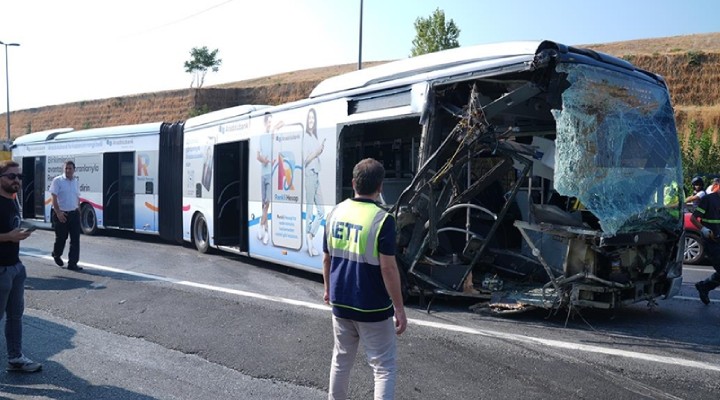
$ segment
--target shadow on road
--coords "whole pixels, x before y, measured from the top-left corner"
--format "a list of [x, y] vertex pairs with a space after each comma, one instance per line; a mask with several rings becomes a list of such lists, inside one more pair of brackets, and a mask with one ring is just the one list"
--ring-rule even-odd
[[142, 394], [117, 387], [105, 385], [93, 385], [86, 380], [81, 378], [63, 365], [50, 359], [63, 352], [65, 359], [73, 359], [75, 365], [82, 369], [82, 353], [74, 356], [70, 354], [75, 347], [73, 339], [77, 332], [73, 329], [44, 319], [25, 315], [24, 320], [24, 346], [26, 355], [43, 364], [43, 370], [38, 373], [27, 374], [21, 373], [0, 372], [3, 376], [0, 385], [0, 396], [9, 396], [8, 398], [30, 397], [58, 399], [131, 399], [150, 400], [154, 398]]
[[29, 276], [26, 280], [25, 285], [25, 290], [37, 290], [56, 291], [65, 290], [86, 289], [90, 287], [101, 289], [104, 287], [91, 287], [92, 281], [71, 277], [61, 276], [57, 276], [51, 279], [32, 277]]

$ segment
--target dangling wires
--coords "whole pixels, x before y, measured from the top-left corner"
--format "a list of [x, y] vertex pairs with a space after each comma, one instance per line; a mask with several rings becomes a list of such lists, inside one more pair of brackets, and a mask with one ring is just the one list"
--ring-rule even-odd
[[482, 107], [479, 102], [479, 96], [477, 87], [474, 83], [468, 104], [467, 116], [462, 118], [450, 133], [449, 136], [459, 135], [463, 135], [453, 154], [433, 177], [430, 182], [434, 185], [441, 181], [444, 177], [452, 168], [458, 155], [465, 148], [466, 144], [469, 145], [483, 134], [487, 132], [489, 125]]

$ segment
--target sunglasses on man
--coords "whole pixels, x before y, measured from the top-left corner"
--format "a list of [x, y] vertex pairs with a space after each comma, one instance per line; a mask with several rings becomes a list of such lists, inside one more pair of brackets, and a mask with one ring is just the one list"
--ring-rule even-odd
[[6, 177], [11, 180], [13, 180], [17, 179], [21, 180], [25, 177], [24, 176], [23, 174], [9, 173], [5, 173], [7, 174], [1, 174], [0, 176], [2, 176]]

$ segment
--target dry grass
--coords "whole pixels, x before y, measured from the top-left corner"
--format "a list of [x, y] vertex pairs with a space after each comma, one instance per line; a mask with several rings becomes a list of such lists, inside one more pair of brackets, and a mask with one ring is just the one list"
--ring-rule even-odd
[[[636, 40], [598, 44], [577, 45], [583, 47], [607, 53], [618, 57], [648, 55], [657, 57], [663, 55], [685, 55], [693, 52], [720, 53], [720, 33], [710, 33], [681, 36]], [[245, 88], [299, 82], [320, 81], [332, 76], [354, 71], [358, 65], [353, 63], [294, 71], [280, 74], [210, 86], [214, 88]], [[363, 63], [363, 67], [372, 67], [389, 61], [376, 61]]]
[[[353, 64], [347, 64], [332, 66], [314, 68], [289, 72], [246, 80], [210, 86], [213, 88], [244, 88], [301, 82], [318, 82], [331, 77], [353, 71], [357, 69], [357, 63]], [[363, 68], [375, 66], [388, 61], [375, 61], [373, 62], [363, 62]]]
[[[577, 45], [626, 59], [641, 68], [662, 75], [667, 81], [676, 113], [677, 128], [682, 137], [688, 133], [690, 121], [695, 121], [700, 131], [720, 128], [720, 33], [709, 33], [597, 44]], [[356, 63], [296, 71], [253, 79], [212, 86], [218, 88], [258, 88], [257, 96], [269, 104], [280, 104], [293, 96], [272, 96], [273, 90], [261, 89], [270, 88], [276, 85], [297, 85], [299, 98], [310, 93], [314, 85], [329, 77], [356, 70]], [[363, 63], [365, 67], [381, 64], [388, 61]]]
[[651, 55], [674, 54], [700, 51], [708, 53], [720, 53], [720, 33], [707, 33], [705, 34], [698, 34], [668, 37], [617, 42], [581, 45], [577, 47], [584, 47], [621, 57], [628, 55]]
[[684, 106], [680, 105], [674, 107], [677, 127], [680, 137], [684, 139], [690, 132], [690, 121], [695, 122], [697, 127], [697, 132], [702, 132], [709, 129], [713, 134], [715, 141], [720, 141], [720, 104], [711, 106]]
[[[77, 129], [146, 122], [184, 120], [193, 112], [200, 109], [215, 110], [241, 104], [278, 104], [306, 98], [317, 83], [329, 77], [356, 70], [357, 64], [345, 64], [290, 72], [247, 80], [216, 85], [201, 90], [187, 89], [79, 102], [18, 111], [11, 113], [12, 123], [11, 128], [12, 138], [29, 132], [68, 126]], [[681, 136], [686, 136], [690, 121], [695, 121], [700, 131], [711, 129], [719, 133], [720, 121], [720, 33], [710, 33], [599, 44], [577, 45], [626, 59], [643, 69], [662, 75], [667, 80], [676, 114], [677, 126]], [[5, 132], [5, 118], [0, 118], [0, 132]], [[386, 62], [364, 62], [364, 68]]]

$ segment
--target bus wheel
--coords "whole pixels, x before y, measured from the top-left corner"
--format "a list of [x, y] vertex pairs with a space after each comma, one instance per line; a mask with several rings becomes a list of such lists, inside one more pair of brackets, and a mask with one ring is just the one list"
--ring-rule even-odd
[[207, 253], [209, 246], [209, 235], [207, 225], [205, 218], [202, 214], [198, 214], [193, 223], [192, 235], [192, 239], [195, 246], [197, 250], [201, 253]]
[[87, 235], [95, 235], [97, 232], [97, 221], [95, 213], [92, 207], [87, 204], [82, 204], [80, 211], [80, 221], [82, 232]]

